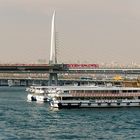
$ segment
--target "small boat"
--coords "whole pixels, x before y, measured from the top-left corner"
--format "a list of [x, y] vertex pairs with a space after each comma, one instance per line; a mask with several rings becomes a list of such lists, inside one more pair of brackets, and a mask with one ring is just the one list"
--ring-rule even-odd
[[136, 107], [136, 106], [140, 107], [140, 88], [128, 87], [120, 87], [106, 86], [102, 87], [96, 86], [72, 86], [66, 87], [62, 86], [64, 87], [59, 87], [55, 89], [55, 93], [48, 94], [49, 97], [51, 98], [50, 103], [51, 107], [58, 108], [91, 108], [116, 107]]

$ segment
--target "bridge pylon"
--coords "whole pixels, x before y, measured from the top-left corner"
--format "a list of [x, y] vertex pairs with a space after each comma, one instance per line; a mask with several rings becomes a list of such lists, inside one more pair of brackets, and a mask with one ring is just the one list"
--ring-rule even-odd
[[57, 60], [56, 51], [56, 37], [55, 24], [55, 10], [52, 17], [51, 31], [51, 42], [50, 55], [49, 64], [57, 64]]
[[[52, 66], [57, 64], [57, 60], [56, 49], [56, 38], [55, 23], [55, 10], [52, 17], [51, 32], [51, 43], [50, 54], [49, 65], [53, 65]], [[49, 71], [49, 86], [54, 85], [52, 84], [57, 85], [58, 85], [58, 77], [57, 72], [54, 71], [53, 67], [51, 67], [51, 69]]]
[[[49, 76], [49, 81], [48, 85], [50, 86], [54, 85], [57, 86], [58, 84], [58, 77], [57, 73], [53, 72], [51, 73], [50, 71]], [[53, 81], [54, 81], [54, 82], [53, 83]]]

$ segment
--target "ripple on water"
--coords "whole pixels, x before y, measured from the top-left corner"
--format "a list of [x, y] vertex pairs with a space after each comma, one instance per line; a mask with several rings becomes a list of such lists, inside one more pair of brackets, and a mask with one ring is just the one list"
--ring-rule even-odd
[[42, 104], [38, 104], [34, 102], [27, 102], [26, 99], [27, 93], [26, 95], [25, 89], [17, 88], [6, 88], [4, 89], [0, 88], [0, 139], [9, 140], [24, 139], [22, 140], [28, 139], [32, 140], [36, 139], [40, 140], [49, 139], [58, 139], [56, 140], [66, 139], [81, 140], [90, 139], [109, 140], [107, 139], [116, 140], [123, 140], [140, 139], [140, 134], [139, 136], [140, 128], [140, 113], [139, 108], [129, 108], [93, 109], [73, 109], [55, 110], [50, 108], [47, 103]]

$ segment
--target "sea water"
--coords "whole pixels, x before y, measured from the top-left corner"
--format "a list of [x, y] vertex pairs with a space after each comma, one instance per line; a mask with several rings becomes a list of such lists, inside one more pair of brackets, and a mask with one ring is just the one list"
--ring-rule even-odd
[[63, 140], [61, 139], [68, 140], [133, 140], [140, 140], [140, 107], [120, 108], [104, 108], [106, 109], [101, 108], [95, 109], [96, 108], [88, 109], [63, 109], [59, 110], [50, 108], [49, 104], [45, 103], [27, 102], [27, 94], [25, 88], [17, 87], [0, 87], [0, 140], [31, 140]]

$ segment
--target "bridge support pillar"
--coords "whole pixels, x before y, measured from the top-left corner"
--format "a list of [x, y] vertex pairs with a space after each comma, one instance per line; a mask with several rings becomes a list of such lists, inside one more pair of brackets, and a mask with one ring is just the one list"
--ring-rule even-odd
[[55, 85], [56, 87], [58, 84], [58, 77], [57, 73], [50, 73], [49, 76], [49, 84], [48, 82], [49, 86]]

